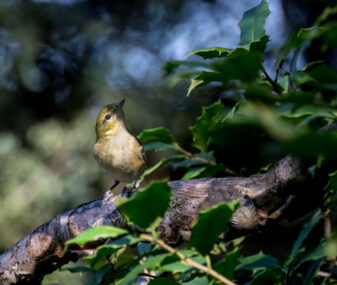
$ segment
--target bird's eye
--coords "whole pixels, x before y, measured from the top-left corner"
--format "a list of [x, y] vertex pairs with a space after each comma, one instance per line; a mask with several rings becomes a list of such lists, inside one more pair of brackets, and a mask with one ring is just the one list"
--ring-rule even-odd
[[111, 114], [106, 114], [104, 118], [106, 120], [110, 120], [111, 118]]

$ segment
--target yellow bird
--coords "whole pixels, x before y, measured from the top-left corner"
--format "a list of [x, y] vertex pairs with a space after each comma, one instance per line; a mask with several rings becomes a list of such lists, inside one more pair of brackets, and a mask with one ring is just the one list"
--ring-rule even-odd
[[112, 189], [117, 186], [121, 182], [125, 182], [127, 183], [134, 182], [133, 188], [138, 188], [140, 182], [139, 179], [145, 169], [146, 159], [142, 145], [134, 135], [129, 132], [126, 126], [124, 114], [122, 109], [125, 99], [124, 99], [119, 102], [107, 105], [102, 109], [97, 118], [96, 125], [96, 131], [97, 139], [94, 148], [94, 156], [101, 168], [116, 181], [110, 189]]

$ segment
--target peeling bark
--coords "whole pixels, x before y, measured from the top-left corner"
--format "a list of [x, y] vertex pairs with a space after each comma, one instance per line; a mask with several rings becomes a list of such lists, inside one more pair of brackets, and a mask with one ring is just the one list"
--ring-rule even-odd
[[[173, 193], [170, 205], [159, 228], [163, 241], [172, 244], [176, 244], [183, 240], [189, 240], [191, 224], [197, 220], [199, 211], [204, 210], [220, 202], [237, 200], [241, 201], [231, 220], [229, 235], [233, 232], [242, 233], [253, 230], [264, 225], [268, 219], [273, 218], [282, 214], [282, 208], [291, 194], [297, 193], [289, 193], [289, 186], [303, 181], [306, 175], [299, 160], [288, 155], [265, 174], [248, 177], [235, 177], [200, 179], [181, 181], [173, 181], [169, 182]], [[116, 208], [114, 202], [118, 197], [109, 198], [109, 191], [103, 199], [81, 205], [72, 210], [62, 213], [36, 229], [10, 248], [0, 256], [0, 284], [39, 284], [44, 276], [70, 261], [74, 261], [84, 255], [88, 254], [88, 250], [80, 250], [80, 248], [69, 248], [67, 252], [63, 252], [65, 242], [81, 233], [87, 229], [99, 225], [113, 225], [119, 227], [127, 227], [126, 221]], [[127, 190], [121, 196], [128, 196], [129, 194]]]

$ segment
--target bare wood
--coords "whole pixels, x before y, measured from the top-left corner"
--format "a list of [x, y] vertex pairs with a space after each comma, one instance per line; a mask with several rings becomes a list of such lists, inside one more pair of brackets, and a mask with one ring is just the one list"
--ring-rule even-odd
[[[166, 243], [176, 244], [183, 240], [189, 240], [191, 224], [198, 218], [199, 211], [206, 209], [220, 202], [227, 201], [240, 200], [240, 206], [234, 214], [230, 224], [232, 232], [244, 232], [248, 230], [253, 230], [264, 225], [274, 211], [280, 210], [287, 199], [285, 192], [290, 184], [303, 181], [306, 173], [303, 169], [299, 160], [288, 155], [276, 164], [276, 166], [264, 174], [247, 177], [235, 177], [200, 179], [181, 181], [170, 181], [170, 186], [173, 193], [170, 206], [166, 213], [163, 221], [158, 229], [161, 233], [161, 237]], [[127, 227], [126, 222], [116, 208], [114, 202], [118, 197], [109, 198], [110, 192], [107, 192], [105, 198], [75, 208], [57, 216], [33, 231], [0, 256], [0, 284], [39, 284], [44, 276], [72, 260], [76, 260], [81, 256], [88, 254], [88, 251], [77, 248], [71, 248], [63, 255], [64, 242], [78, 235], [87, 229], [97, 225], [112, 225], [120, 227]]]

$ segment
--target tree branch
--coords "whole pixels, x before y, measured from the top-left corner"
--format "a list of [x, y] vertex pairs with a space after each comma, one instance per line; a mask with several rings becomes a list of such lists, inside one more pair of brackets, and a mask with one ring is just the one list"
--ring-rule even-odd
[[[173, 193], [170, 205], [158, 230], [160, 231], [162, 240], [168, 244], [174, 245], [189, 238], [192, 223], [197, 220], [199, 211], [210, 207], [224, 201], [240, 200], [240, 206], [235, 212], [230, 223], [230, 231], [225, 238], [230, 238], [231, 233], [243, 233], [254, 230], [264, 225], [274, 211], [281, 208], [287, 200], [289, 185], [303, 181], [306, 175], [299, 160], [288, 155], [265, 174], [243, 177], [211, 178], [169, 182]], [[104, 199], [91, 202], [77, 207], [55, 217], [26, 236], [0, 256], [0, 284], [39, 284], [45, 275], [71, 261], [75, 261], [80, 257], [88, 254], [88, 247], [84, 250], [72, 246], [63, 254], [64, 245], [66, 241], [80, 234], [87, 229], [99, 225], [113, 225], [119, 227], [127, 227], [126, 221], [116, 208], [114, 202], [120, 196], [109, 198], [111, 192], [107, 191]], [[124, 191], [123, 196], [128, 196], [128, 191]]]

